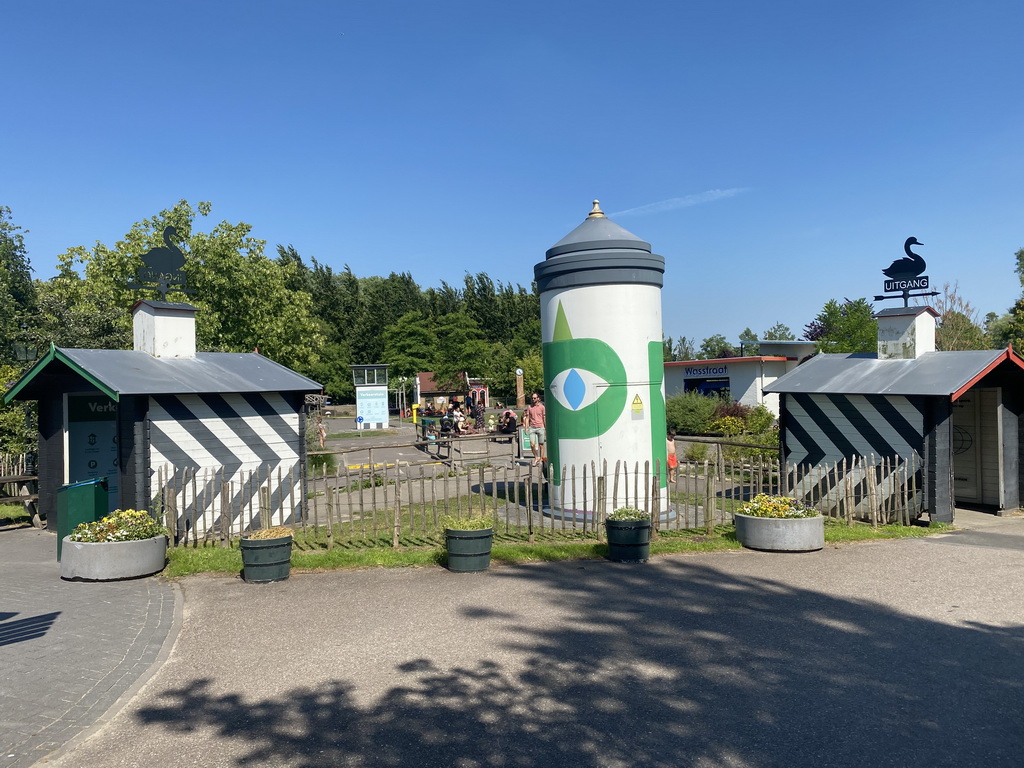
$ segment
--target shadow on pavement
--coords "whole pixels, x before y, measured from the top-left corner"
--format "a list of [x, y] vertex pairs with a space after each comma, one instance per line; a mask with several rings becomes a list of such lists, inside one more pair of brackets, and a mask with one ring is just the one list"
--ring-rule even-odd
[[[656, 582], [645, 569], [629, 566], [586, 569], [582, 566], [501, 569], [491, 578], [542, 581], [546, 599], [561, 611], [562, 620], [549, 627], [521, 627], [503, 635], [490, 659], [443, 670], [424, 658], [397, 665], [391, 686], [372, 702], [357, 699], [346, 680], [333, 680], [316, 687], [297, 687], [278, 697], [246, 702], [237, 695], [215, 695], [206, 679], [166, 693], [159, 704], [138, 712], [142, 723], [181, 732], [208, 729], [243, 746], [236, 764], [422, 766], [848, 766], [1019, 765], [1024, 739], [1018, 716], [1024, 706], [1024, 634], [1021, 627], [955, 626], [903, 615], [872, 603], [840, 599], [762, 578], [729, 575], [710, 565], [680, 558], [665, 563]], [[486, 606], [464, 611], [460, 632], [492, 619]]]
[[50, 629], [60, 614], [59, 611], [21, 619], [14, 621], [6, 620], [17, 615], [16, 613], [0, 614], [0, 647], [37, 638], [44, 636]]

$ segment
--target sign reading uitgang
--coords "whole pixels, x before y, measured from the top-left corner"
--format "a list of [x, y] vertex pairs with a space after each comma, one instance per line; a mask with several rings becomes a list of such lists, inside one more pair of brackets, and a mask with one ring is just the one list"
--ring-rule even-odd
[[895, 280], [885, 280], [883, 290], [886, 292], [891, 292], [907, 290], [924, 290], [930, 288], [928, 276], [921, 276], [916, 278]]
[[[914, 237], [908, 237], [904, 244], [905, 257], [895, 260], [888, 268], [881, 270], [888, 279], [883, 283], [883, 290], [894, 295], [882, 295], [873, 297], [877, 301], [902, 298], [906, 307], [910, 297], [936, 296], [938, 292], [928, 292], [929, 285], [929, 277], [923, 274], [926, 267], [926, 262], [920, 255], [911, 250], [911, 246], [924, 245]], [[910, 293], [913, 291], [922, 291], [919, 293]]]

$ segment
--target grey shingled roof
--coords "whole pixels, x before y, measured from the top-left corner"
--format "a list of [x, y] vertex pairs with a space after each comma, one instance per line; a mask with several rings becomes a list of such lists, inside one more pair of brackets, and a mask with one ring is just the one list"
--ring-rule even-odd
[[274, 392], [319, 392], [323, 388], [320, 384], [257, 353], [197, 353], [195, 358], [157, 358], [139, 351], [53, 348], [49, 353], [12, 388], [5, 399], [35, 399], [45, 384], [38, 376], [46, 369], [61, 363], [98, 385], [100, 389], [116, 399], [120, 395]]
[[983, 350], [952, 352], [928, 352], [913, 360], [879, 360], [873, 355], [845, 354], [821, 354], [794, 369], [763, 389], [767, 393], [880, 394], [940, 396], [949, 396], [957, 392], [979, 375], [985, 372], [1008, 354], [1005, 350]]

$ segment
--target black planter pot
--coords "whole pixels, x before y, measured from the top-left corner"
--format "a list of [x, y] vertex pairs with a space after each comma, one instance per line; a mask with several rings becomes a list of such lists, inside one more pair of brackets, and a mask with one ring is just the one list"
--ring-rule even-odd
[[649, 558], [651, 534], [651, 521], [647, 519], [638, 521], [610, 520], [605, 521], [609, 547], [608, 558], [613, 561], [620, 562], [647, 562]]
[[292, 542], [292, 536], [286, 536], [270, 539], [257, 539], [245, 538], [241, 539], [241, 551], [243, 563], [243, 580], [252, 583], [268, 583], [287, 579], [290, 574], [290, 561]]
[[448, 569], [454, 572], [477, 572], [487, 570], [490, 562], [493, 537], [493, 528], [478, 530], [468, 530], [446, 529], [445, 533], [448, 556]]

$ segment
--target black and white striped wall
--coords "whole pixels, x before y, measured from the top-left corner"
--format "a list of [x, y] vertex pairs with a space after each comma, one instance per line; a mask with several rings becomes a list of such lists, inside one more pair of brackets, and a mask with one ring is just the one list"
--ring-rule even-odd
[[924, 398], [886, 395], [857, 395], [785, 393], [784, 417], [781, 424], [786, 458], [789, 463], [814, 465], [839, 461], [856, 456], [900, 457], [904, 458], [923, 453], [926, 406]]
[[[195, 525], [190, 535], [201, 537], [208, 531], [220, 529], [222, 510], [231, 509], [233, 529], [249, 528], [260, 508], [260, 496], [269, 490], [270, 510], [275, 522], [289, 522], [299, 518], [302, 501], [302, 464], [304, 431], [300, 404], [279, 392], [188, 395], [157, 395], [149, 398], [148, 421], [148, 464], [151, 493], [158, 493], [157, 483], [172, 480], [177, 488], [187, 476], [193, 487], [182, 490], [176, 507], [179, 515], [179, 530]], [[233, 496], [227, 505], [219, 498], [223, 482], [230, 484]], [[186, 514], [189, 505], [199, 507]], [[238, 521], [239, 514], [250, 518]]]
[[[868, 505], [872, 493], [883, 504], [888, 493], [904, 493], [908, 468], [914, 476], [914, 484], [919, 490], [924, 480], [922, 461], [925, 446], [927, 404], [924, 398], [875, 394], [859, 395], [804, 393], [785, 393], [782, 422], [784, 454], [787, 463], [796, 472], [793, 493], [812, 505], [815, 499], [839, 499], [850, 489], [857, 508]], [[860, 457], [891, 459], [889, 463], [872, 463], [870, 472]], [[822, 474], [812, 470], [827, 465], [833, 466], [835, 471]], [[840, 462], [845, 469], [846, 476], [839, 471]]]

